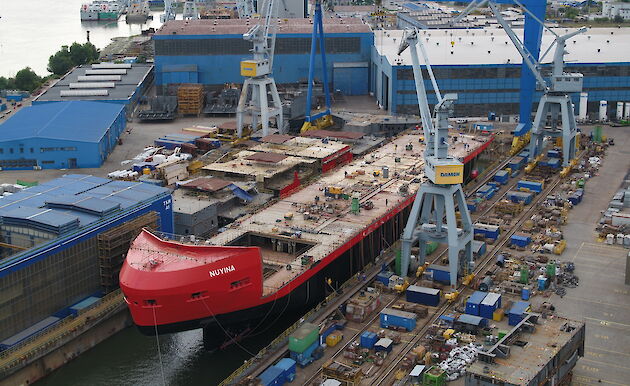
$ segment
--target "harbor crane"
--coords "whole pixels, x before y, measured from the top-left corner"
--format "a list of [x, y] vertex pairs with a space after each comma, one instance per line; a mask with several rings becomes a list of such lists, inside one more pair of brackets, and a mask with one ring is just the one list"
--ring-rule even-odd
[[236, 4], [237, 8], [238, 16], [242, 19], [251, 18], [255, 12], [254, 4], [254, 0], [238, 0]]
[[[417, 29], [406, 29], [398, 50], [399, 55], [410, 47], [413, 72], [424, 137], [426, 146], [424, 153], [424, 173], [428, 180], [420, 186], [402, 235], [401, 277], [407, 276], [411, 259], [411, 247], [417, 241], [419, 245], [418, 266], [424, 265], [426, 258], [426, 243], [431, 241], [448, 244], [448, 254], [450, 277], [450, 282], [453, 287], [457, 285], [458, 270], [467, 271], [471, 269], [473, 264], [472, 251], [473, 227], [462, 188], [464, 170], [463, 163], [448, 155], [449, 143], [448, 120], [457, 99], [457, 94], [441, 95]], [[420, 46], [438, 101], [434, 109], [434, 116], [430, 111], [420, 63], [418, 56], [417, 46]], [[456, 205], [461, 215], [461, 228], [457, 228]], [[463, 250], [463, 259], [460, 261], [460, 254]]]
[[164, 12], [160, 17], [160, 21], [163, 23], [167, 22], [165, 21], [175, 20], [176, 16], [176, 14], [174, 4], [174, 0], [164, 0]]
[[[253, 59], [241, 61], [240, 66], [241, 74], [245, 78], [236, 112], [237, 118], [237, 136], [242, 137], [245, 115], [251, 116], [251, 125], [252, 131], [256, 131], [260, 123], [262, 127], [262, 133], [264, 137], [270, 134], [270, 119], [275, 118], [276, 125], [279, 131], [283, 132], [284, 128], [282, 104], [272, 73], [276, 34], [276, 0], [262, 0], [260, 22], [243, 35], [244, 39], [253, 43]], [[269, 93], [272, 97], [269, 102]]]
[[[564, 71], [567, 40], [586, 31], [588, 28], [582, 28], [561, 36], [545, 25], [544, 21], [530, 14], [544, 28], [554, 35], [555, 39], [539, 60], [534, 57], [500, 13], [500, 9], [494, 2], [486, 0], [471, 3], [455, 20], [459, 20], [474, 9], [487, 4], [510, 39], [522, 57], [523, 61], [534, 75], [539, 89], [543, 91], [531, 130], [530, 153], [532, 158], [542, 153], [543, 149], [543, 141], [545, 137], [562, 138], [563, 158], [563, 166], [567, 168], [576, 155], [576, 145], [577, 125], [573, 106], [569, 93], [581, 93], [583, 85], [583, 74], [577, 73], [568, 73]], [[547, 81], [543, 76], [540, 63], [555, 46], [555, 50], [552, 66], [551, 80]], [[526, 8], [522, 7], [525, 12], [529, 12]], [[518, 0], [514, 1], [519, 4]]]
[[[333, 125], [333, 121], [331, 113], [331, 100], [328, 81], [328, 73], [326, 57], [325, 39], [323, 25], [323, 12], [320, 0], [316, 0], [314, 5], [315, 9], [313, 19], [313, 28], [311, 46], [307, 96], [306, 103], [306, 108], [305, 121], [301, 129], [301, 133], [314, 129], [324, 129]], [[319, 44], [322, 69], [322, 79], [326, 105], [324, 110], [316, 114], [312, 115], [312, 99], [314, 78], [316, 51]]]

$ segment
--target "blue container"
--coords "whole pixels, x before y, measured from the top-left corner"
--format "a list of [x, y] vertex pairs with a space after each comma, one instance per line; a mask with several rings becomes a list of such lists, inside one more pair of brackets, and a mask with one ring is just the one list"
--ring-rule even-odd
[[69, 307], [69, 313], [75, 316], [76, 316], [84, 309], [89, 307], [100, 300], [100, 298], [92, 296], [89, 297]]
[[439, 317], [439, 319], [447, 323], [447, 324], [452, 326], [456, 318], [457, 317], [453, 314], [444, 314]]
[[361, 334], [360, 339], [360, 346], [366, 348], [371, 349], [375, 346], [374, 345], [378, 340], [379, 339], [376, 333], [368, 331], [366, 331]]
[[485, 184], [478, 189], [476, 193], [479, 196], [485, 196], [490, 193], [494, 192], [494, 187], [491, 186], [487, 184]]
[[532, 202], [534, 195], [534, 194], [530, 192], [524, 192], [510, 191], [507, 195], [510, 200], [511, 201], [515, 203], [525, 203], [523, 204], [528, 205]]
[[429, 266], [426, 270], [426, 272], [431, 272], [432, 274], [433, 281], [437, 281], [437, 282], [449, 284], [450, 282], [450, 272], [448, 267], [433, 264]]
[[526, 163], [529, 159], [529, 155], [530, 155], [529, 151], [525, 150], [518, 154], [518, 156], [523, 158], [525, 161]]
[[507, 184], [508, 180], [509, 180], [509, 176], [508, 172], [504, 170], [500, 170], [495, 174], [493, 178], [494, 180], [495, 181], [503, 185]]
[[561, 158], [561, 154], [560, 151], [556, 150], [549, 150], [547, 153], [547, 157], [551, 158], [555, 158], [557, 159]]
[[500, 232], [499, 226], [491, 225], [487, 224], [476, 223], [474, 226], [474, 235], [483, 235], [483, 237], [495, 240], [498, 239]]
[[492, 112], [489, 112], [488, 115], [488, 121], [495, 121], [496, 119], [496, 113]]
[[331, 325], [321, 333], [320, 338], [320, 344], [321, 344], [325, 343], [326, 337], [332, 333], [333, 332], [337, 330], [336, 326], [337, 325], [333, 324]]
[[21, 102], [23, 99], [24, 98], [23, 95], [8, 95], [4, 98], [8, 101], [10, 101]]
[[543, 184], [539, 182], [535, 182], [531, 181], [522, 180], [517, 183], [517, 188], [520, 189], [526, 189], [533, 192], [540, 193], [542, 192], [543, 188]]
[[518, 157], [513, 157], [508, 163], [507, 165], [511, 170], [516, 171], [514, 170], [519, 170], [523, 167], [525, 163], [525, 158], [521, 157], [516, 156]]
[[508, 323], [510, 326], [514, 326], [521, 322], [527, 309], [530, 307], [530, 303], [522, 301], [518, 301], [513, 305], [508, 314]]
[[304, 367], [309, 364], [314, 360], [313, 356], [313, 352], [320, 346], [319, 339], [318, 339], [303, 352], [299, 353], [290, 350], [290, 358], [294, 360], [300, 367]]
[[4, 104], [0, 104], [0, 112], [7, 110], [7, 108], [6, 104], [2, 103]]
[[486, 296], [488, 292], [475, 291], [469, 298], [466, 303], [465, 312], [466, 314], [478, 316], [480, 315], [480, 305]]
[[293, 359], [287, 358], [282, 358], [275, 366], [283, 371], [283, 377], [286, 382], [291, 382], [295, 379], [296, 371], [296, 363]]
[[547, 166], [551, 167], [556, 169], [561, 167], [562, 162], [561, 159], [555, 158], [551, 159], [550, 159], [546, 162]]
[[263, 386], [271, 386], [280, 385], [284, 384], [283, 380], [284, 376], [283, 375], [283, 370], [275, 366], [271, 366], [262, 373], [258, 378]]
[[395, 274], [394, 273], [390, 271], [381, 271], [383, 272], [379, 272], [376, 276], [376, 280], [382, 283], [386, 286], [388, 286], [389, 285], [390, 277]]
[[515, 234], [511, 236], [510, 241], [511, 244], [523, 248], [529, 245], [532, 241], [530, 236], [519, 234]]
[[408, 331], [413, 331], [416, 326], [416, 321], [417, 315], [413, 313], [395, 310], [390, 308], [386, 308], [381, 311], [380, 316], [380, 324], [381, 328], [398, 327], [404, 328]]
[[414, 303], [437, 307], [440, 301], [440, 290], [436, 289], [412, 285], [407, 288], [406, 293], [406, 301]]
[[523, 300], [529, 300], [529, 299], [531, 295], [531, 290], [529, 287], [525, 286], [526, 287], [523, 287], [521, 296]]
[[474, 258], [476, 259], [486, 254], [486, 243], [482, 241], [473, 240], [472, 243], [472, 250]]
[[538, 280], [538, 289], [539, 291], [543, 291], [546, 290], [548, 281], [546, 277], [539, 277]]
[[392, 351], [393, 346], [393, 342], [391, 339], [387, 338], [382, 338], [376, 343], [374, 347], [375, 351], [383, 351], [388, 353]]
[[494, 311], [501, 307], [501, 295], [497, 293], [488, 293], [480, 305], [480, 316], [487, 319], [492, 320]]
[[477, 208], [477, 202], [475, 201], [470, 200], [468, 201], [467, 202], [467, 207], [470, 212], [476, 212]]

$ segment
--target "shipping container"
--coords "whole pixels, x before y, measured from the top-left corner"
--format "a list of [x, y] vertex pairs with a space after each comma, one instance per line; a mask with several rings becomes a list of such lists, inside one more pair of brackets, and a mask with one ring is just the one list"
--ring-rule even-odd
[[431, 306], [438, 307], [440, 300], [440, 295], [441, 291], [437, 289], [429, 288], [412, 285], [407, 288], [406, 293], [406, 301]]
[[291, 359], [295, 360], [300, 367], [304, 367], [309, 364], [316, 359], [314, 354], [316, 350], [320, 347], [319, 340], [317, 340], [314, 342], [302, 352], [300, 353], [294, 351], [290, 351], [290, 355]]
[[483, 235], [484, 238], [492, 239], [494, 240], [498, 239], [500, 232], [499, 226], [487, 224], [479, 223], [474, 223], [474, 235]]
[[40, 332], [48, 328], [62, 320], [58, 317], [50, 316], [42, 320], [23, 330], [12, 336], [7, 338], [0, 343], [0, 351], [5, 350], [21, 342], [35, 334]]
[[76, 316], [83, 310], [87, 308], [101, 300], [100, 298], [92, 296], [89, 297], [69, 307], [69, 311], [72, 315]]
[[283, 371], [283, 377], [286, 382], [291, 382], [295, 379], [296, 371], [296, 363], [294, 359], [288, 358], [282, 358], [275, 366]]
[[531, 181], [523, 180], [519, 180], [517, 184], [517, 189], [521, 190], [535, 192], [540, 194], [543, 190], [543, 184], [540, 182]]
[[509, 176], [508, 172], [504, 170], [500, 170], [495, 174], [493, 178], [494, 180], [495, 181], [503, 185], [507, 184], [507, 183], [509, 180]]
[[326, 337], [325, 342], [326, 340], [326, 345], [329, 347], [333, 347], [337, 345], [343, 338], [343, 334], [342, 333], [338, 331], [334, 331]]
[[526, 160], [522, 157], [517, 157], [519, 156], [515, 157], [514, 157], [508, 162], [507, 167], [509, 167], [512, 171], [516, 171], [521, 169], [524, 165]]
[[518, 155], [520, 157], [522, 157], [525, 161], [523, 162], [528, 162], [530, 153], [526, 150], [522, 150]]
[[532, 241], [531, 237], [529, 235], [521, 233], [517, 233], [517, 234], [512, 235], [510, 239], [510, 244], [518, 246], [516, 247], [521, 247], [523, 248], [528, 246]]
[[501, 295], [497, 293], [488, 293], [480, 305], [480, 311], [479, 316], [489, 319], [494, 319], [493, 317], [494, 311], [501, 307]]
[[547, 153], [547, 157], [552, 158], [561, 158], [562, 156], [560, 151], [551, 149]]
[[391, 339], [387, 338], [382, 338], [378, 340], [374, 346], [375, 351], [379, 352], [377, 351], [391, 352], [393, 347], [393, 342]]
[[400, 327], [404, 328], [408, 331], [413, 331], [416, 326], [416, 321], [417, 315], [413, 313], [403, 311], [399, 311], [394, 309], [386, 308], [381, 311], [380, 318], [380, 326], [383, 328], [396, 327]]
[[432, 280], [437, 282], [444, 283], [450, 283], [450, 271], [448, 267], [434, 264], [432, 264], [425, 270], [432, 275]]
[[477, 201], [473, 200], [468, 200], [467, 203], [467, 207], [470, 212], [473, 213], [477, 211]]
[[546, 162], [546, 166], [548, 166], [555, 169], [560, 168], [562, 164], [562, 160], [557, 158], [552, 158], [554, 159], [550, 159]]
[[310, 323], [305, 323], [289, 336], [289, 350], [293, 352], [300, 353], [304, 352], [308, 348], [315, 342], [318, 342], [319, 336], [319, 330], [317, 326]]
[[531, 288], [528, 286], [526, 286], [522, 288], [522, 292], [521, 294], [522, 300], [529, 300], [531, 295]]
[[514, 326], [521, 322], [524, 316], [524, 313], [530, 308], [530, 303], [522, 301], [517, 301], [508, 312], [508, 323], [510, 326]]
[[472, 250], [474, 258], [477, 259], [485, 255], [487, 249], [486, 244], [485, 242], [481, 241], [473, 240], [472, 243]]
[[275, 366], [271, 366], [264, 371], [258, 378], [262, 386], [273, 386], [280, 385], [284, 384], [283, 379], [284, 378], [283, 374], [283, 370]]
[[466, 314], [478, 316], [480, 315], [480, 306], [481, 302], [486, 298], [487, 292], [477, 291], [470, 296], [466, 302], [465, 311]]
[[375, 346], [374, 345], [378, 340], [379, 339], [376, 333], [368, 331], [366, 331], [361, 334], [360, 339], [360, 346], [366, 348], [371, 349]]
[[376, 280], [380, 282], [384, 285], [387, 286], [389, 285], [390, 278], [393, 274], [394, 276], [394, 272], [388, 271], [381, 271], [383, 272], [379, 272], [376, 276]]
[[493, 312], [492, 320], [495, 321], [500, 322], [503, 320], [504, 316], [504, 310], [501, 308], [499, 308]]
[[534, 195], [534, 194], [530, 192], [529, 192], [508, 191], [507, 195], [510, 200], [511, 201], [515, 203], [525, 203], [523, 204], [528, 205], [532, 202]]

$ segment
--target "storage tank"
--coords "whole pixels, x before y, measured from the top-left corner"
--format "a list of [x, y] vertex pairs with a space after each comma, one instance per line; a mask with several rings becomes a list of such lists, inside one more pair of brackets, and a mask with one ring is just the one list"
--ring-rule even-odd
[[608, 105], [607, 101], [600, 101], [599, 108], [599, 121], [607, 121], [607, 111]]
[[584, 92], [583, 91], [580, 95], [579, 108], [579, 113], [578, 118], [580, 121], [584, 121], [587, 119], [588, 105], [588, 93]]
[[624, 109], [624, 103], [622, 102], [617, 102], [617, 104], [616, 117], [617, 121], [621, 121], [623, 119]]

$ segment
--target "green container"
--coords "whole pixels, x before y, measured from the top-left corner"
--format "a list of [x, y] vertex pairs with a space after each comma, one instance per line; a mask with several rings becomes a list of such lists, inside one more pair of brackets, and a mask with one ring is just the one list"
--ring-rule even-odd
[[347, 200], [351, 197], [348, 194], [344, 193], [342, 193], [341, 196], [342, 199]]
[[440, 368], [436, 366], [432, 366], [430, 369], [423, 374], [423, 386], [441, 386], [446, 384], [446, 373]]
[[353, 197], [351, 203], [351, 209], [352, 213], [357, 214], [359, 213], [360, 209], [360, 205], [359, 198]]
[[319, 331], [318, 327], [310, 323], [305, 323], [289, 336], [289, 350], [298, 353], [302, 353], [316, 341], [319, 339]]
[[548, 277], [554, 277], [556, 274], [556, 265], [555, 261], [547, 263], [546, 272]]
[[507, 336], [507, 331], [506, 331], [500, 330], [502, 331], [498, 331], [498, 339], [502, 339], [506, 334]]
[[38, 182], [36, 181], [29, 181], [19, 180], [19, 178], [16, 182], [17, 184], [22, 186], [29, 187], [37, 186], [38, 184]]
[[397, 276], [401, 274], [402, 258], [402, 253], [400, 249], [399, 248], [396, 252], [395, 265], [394, 270]]
[[521, 266], [520, 275], [520, 283], [525, 284], [527, 284], [529, 281], [529, 269], [526, 265], [522, 265], [524, 266]]
[[602, 128], [601, 126], [597, 126], [594, 128], [593, 135], [593, 141], [597, 143], [600, 143], [602, 140]]
[[428, 242], [426, 248], [426, 253], [427, 255], [431, 255], [437, 249], [439, 245], [437, 242]]

